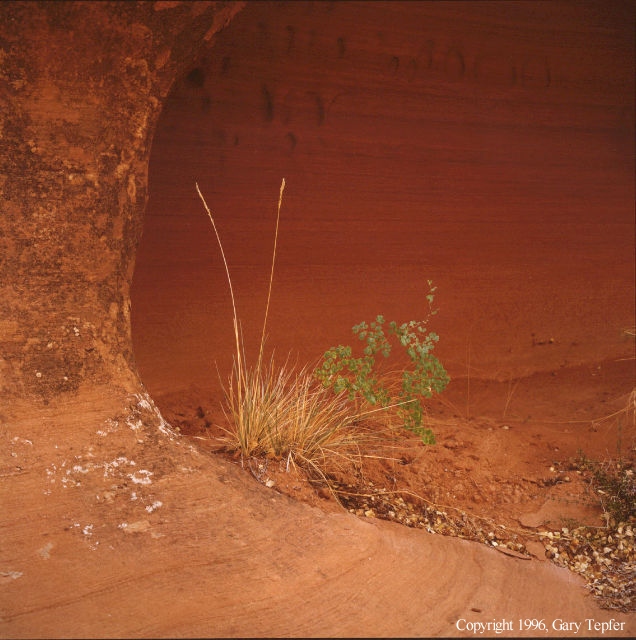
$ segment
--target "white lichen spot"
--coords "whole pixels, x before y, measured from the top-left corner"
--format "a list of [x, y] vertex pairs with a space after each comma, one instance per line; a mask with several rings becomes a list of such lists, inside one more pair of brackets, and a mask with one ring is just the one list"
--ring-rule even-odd
[[172, 429], [170, 425], [165, 420], [147, 392], [140, 394], [133, 394], [137, 401], [137, 406], [141, 409], [148, 411], [155, 415], [155, 416], [159, 422], [158, 428], [160, 432], [172, 439], [176, 438], [177, 434]]
[[127, 523], [123, 523], [118, 527], [127, 533], [135, 533], [148, 531], [151, 527], [150, 523], [146, 520], [135, 521], [137, 522]]
[[171, 439], [177, 438], [177, 434], [166, 421], [161, 418], [161, 422], [158, 428], [161, 433], [167, 436]]
[[111, 418], [108, 418], [105, 422], [105, 429], [97, 431], [98, 435], [105, 436], [118, 430], [119, 425], [118, 421]]
[[116, 458], [109, 462], [103, 462], [104, 474], [105, 478], [110, 476], [114, 474], [115, 470], [124, 465], [130, 466], [134, 466], [137, 464], [133, 461], [129, 460], [124, 456], [119, 456], [121, 457]]
[[0, 582], [8, 582], [12, 580], [16, 580], [24, 575], [23, 572], [17, 571], [0, 571]]
[[[62, 477], [61, 482], [63, 487], [66, 488], [69, 486], [77, 487], [75, 486], [81, 486], [81, 482], [73, 478], [66, 477]], [[67, 471], [67, 474], [71, 472]]]
[[129, 474], [128, 477], [133, 483], [137, 484], [146, 485], [150, 485], [152, 482], [151, 477], [153, 473], [147, 470], [140, 470], [132, 474]]
[[94, 525], [92, 524], [88, 524], [82, 529], [82, 533], [86, 536], [91, 536], [93, 535], [93, 531]]
[[131, 418], [127, 420], [126, 424], [135, 432], [142, 428], [143, 424], [141, 420], [139, 418], [135, 421]]
[[145, 508], [148, 513], [151, 513], [162, 506], [164, 506], [163, 505], [162, 501], [156, 500], [151, 505], [147, 505]]
[[155, 409], [155, 405], [149, 397], [147, 393], [142, 394], [134, 394], [138, 401], [137, 403], [139, 407], [148, 411], [152, 411]]
[[91, 469], [87, 467], [83, 467], [80, 465], [74, 465], [72, 469], [67, 470], [67, 474], [68, 476], [71, 472], [75, 473], [88, 474], [90, 470]]

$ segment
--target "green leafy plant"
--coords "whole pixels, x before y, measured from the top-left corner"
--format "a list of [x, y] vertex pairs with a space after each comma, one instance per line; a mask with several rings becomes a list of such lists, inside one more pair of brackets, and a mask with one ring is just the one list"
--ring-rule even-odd
[[[399, 325], [393, 321], [386, 325], [384, 317], [379, 315], [369, 323], [363, 322], [353, 327], [352, 331], [365, 345], [360, 356], [355, 357], [351, 346], [338, 345], [326, 351], [321, 362], [313, 373], [325, 388], [331, 388], [337, 394], [346, 393], [349, 399], [361, 398], [371, 405], [377, 405], [387, 408], [396, 407], [405, 428], [419, 435], [425, 444], [433, 444], [435, 440], [432, 430], [423, 426], [424, 410], [422, 400], [442, 391], [450, 380], [445, 369], [432, 352], [439, 339], [436, 333], [428, 331], [427, 324], [430, 317], [436, 313], [432, 306], [436, 289], [429, 280], [429, 292], [426, 297], [429, 307], [428, 317], [423, 320], [413, 320]], [[391, 336], [402, 347], [408, 358], [409, 366], [402, 371], [397, 399], [390, 390], [396, 386], [388, 381], [388, 377], [382, 375], [376, 361], [378, 355], [388, 358], [392, 351]]]

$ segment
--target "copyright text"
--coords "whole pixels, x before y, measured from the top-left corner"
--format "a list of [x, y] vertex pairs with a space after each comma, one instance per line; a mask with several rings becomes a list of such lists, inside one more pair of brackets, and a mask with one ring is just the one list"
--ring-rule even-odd
[[602, 634], [625, 630], [625, 622], [620, 622], [612, 618], [608, 621], [597, 621], [591, 618], [587, 618], [582, 621], [574, 621], [558, 618], [551, 620], [529, 618], [516, 620], [508, 619], [494, 620], [486, 622], [480, 621], [471, 621], [461, 618], [455, 624], [457, 631], [466, 631], [474, 635], [493, 634], [499, 635], [506, 632], [523, 631], [542, 633], [548, 633], [552, 631], [580, 633], [597, 632]]

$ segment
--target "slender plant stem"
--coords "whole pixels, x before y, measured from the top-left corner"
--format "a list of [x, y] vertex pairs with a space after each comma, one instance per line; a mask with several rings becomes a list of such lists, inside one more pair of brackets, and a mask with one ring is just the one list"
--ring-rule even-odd
[[505, 419], [512, 397], [518, 386], [521, 380], [519, 377], [513, 387], [511, 384], [512, 380], [508, 380], [508, 389], [507, 398], [501, 419]]
[[228, 281], [233, 311], [233, 319], [237, 360], [237, 376], [238, 392], [239, 402], [242, 397], [242, 384], [243, 380], [242, 361], [237, 314], [233, 289], [229, 269], [221, 241], [214, 219], [205, 199], [201, 192], [197, 183], [195, 183], [196, 189], [210, 219], [218, 242], [225, 268]]
[[257, 371], [260, 372], [264, 347], [268, 315], [271, 296], [272, 287], [275, 263], [279, 228], [280, 212], [282, 204], [283, 193], [285, 188], [285, 179], [283, 177], [280, 188], [276, 222], [274, 242], [268, 292], [263, 325], [260, 347], [257, 367]]

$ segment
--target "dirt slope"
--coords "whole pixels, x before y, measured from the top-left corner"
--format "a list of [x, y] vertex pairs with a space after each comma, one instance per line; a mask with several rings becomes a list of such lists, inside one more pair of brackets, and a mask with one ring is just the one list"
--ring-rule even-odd
[[[139, 419], [151, 422], [152, 413], [143, 398], [131, 398], [129, 408], [117, 421], [100, 419], [114, 407], [100, 406], [97, 397], [95, 415], [83, 416], [84, 436], [58, 441], [59, 460], [43, 469], [39, 452], [51, 444], [45, 425], [54, 415], [52, 411], [37, 417], [42, 427], [31, 425], [34, 438], [28, 443], [10, 432], [4, 451], [11, 450], [13, 467], [3, 478], [15, 496], [30, 495], [28, 506], [8, 500], [5, 508], [20, 515], [2, 528], [2, 620], [0, 631], [3, 637], [360, 636], [461, 635], [457, 621], [509, 621], [516, 636], [520, 618], [608, 621], [612, 618], [622, 623], [624, 635], [633, 633], [633, 617], [599, 610], [576, 576], [549, 563], [512, 558], [478, 544], [425, 533], [378, 520], [363, 520], [343, 512], [328, 512], [293, 500], [259, 484], [236, 465], [196, 452], [183, 439], [175, 440], [156, 429], [141, 429]], [[117, 433], [116, 451], [108, 442]]]

